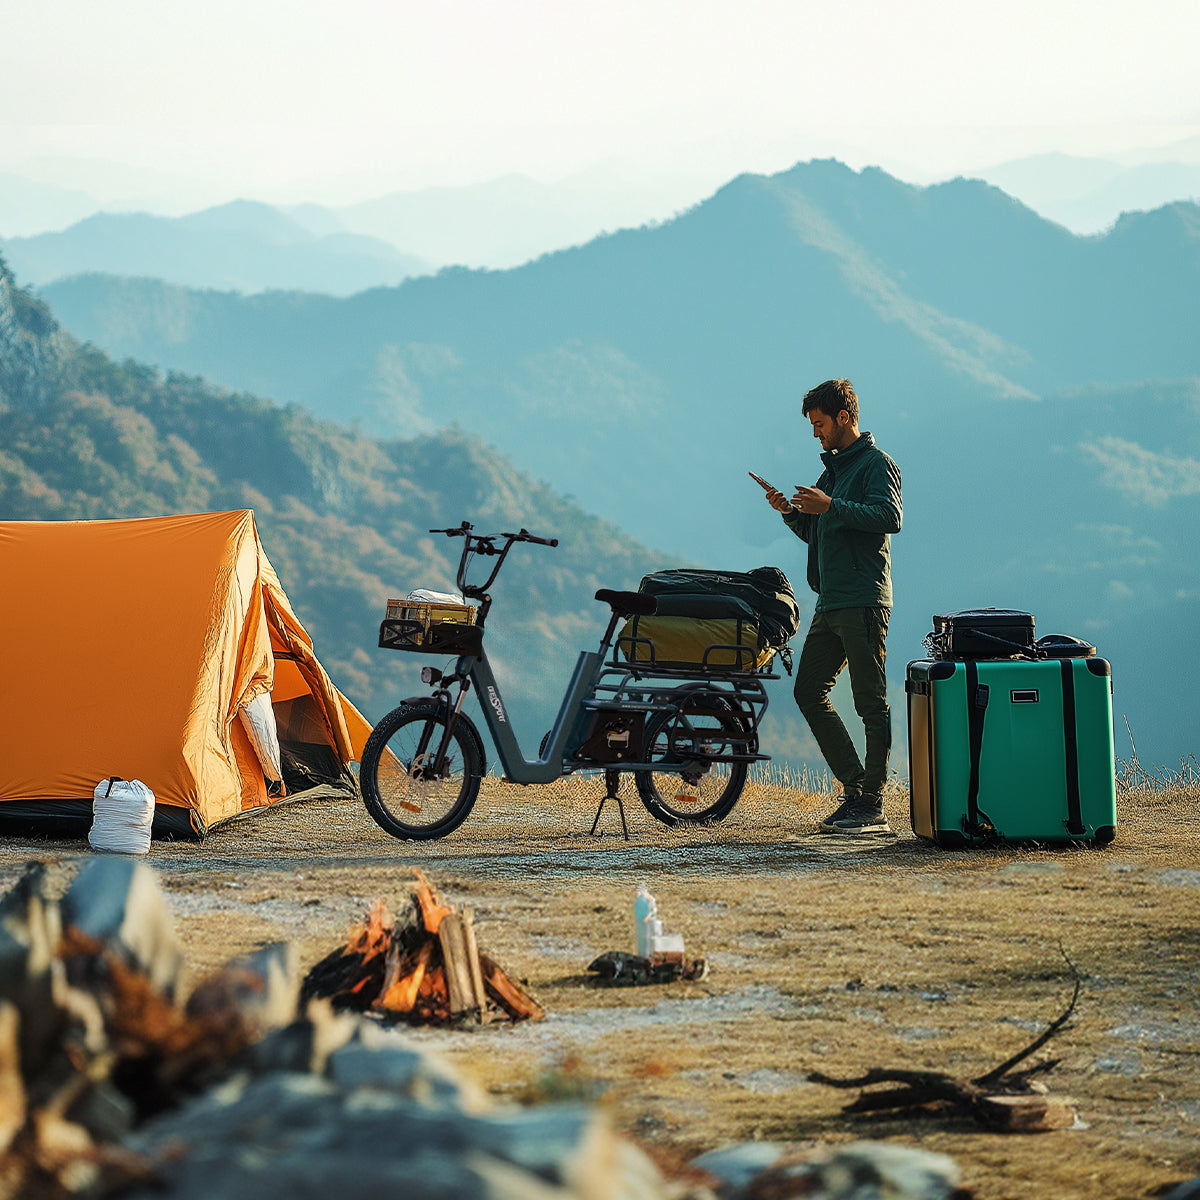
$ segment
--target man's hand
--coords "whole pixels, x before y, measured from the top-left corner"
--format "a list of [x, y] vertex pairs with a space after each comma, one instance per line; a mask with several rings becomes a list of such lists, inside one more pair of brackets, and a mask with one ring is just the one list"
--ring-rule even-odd
[[777, 511], [785, 514], [793, 511], [793, 507], [788, 501], [782, 492], [772, 487], [766, 488], [766, 498], [769, 504]]
[[831, 506], [831, 497], [818, 488], [798, 486], [791, 500], [792, 507], [801, 513], [818, 514], [827, 512]]

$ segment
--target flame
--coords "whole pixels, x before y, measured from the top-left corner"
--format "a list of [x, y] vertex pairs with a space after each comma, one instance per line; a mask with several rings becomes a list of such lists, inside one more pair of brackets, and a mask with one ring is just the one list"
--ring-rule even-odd
[[347, 941], [346, 952], [362, 954], [364, 964], [388, 949], [394, 921], [393, 915], [383, 900], [376, 898], [363, 923], [351, 928]]
[[372, 1007], [381, 1008], [399, 1012], [410, 1012], [425, 979], [428, 965], [434, 946], [431, 940], [421, 946], [412, 969], [409, 973], [391, 984], [373, 1003]]
[[425, 1012], [445, 1018], [449, 1018], [449, 990], [444, 971], [441, 967], [434, 967], [426, 973], [417, 994], [416, 1002]]

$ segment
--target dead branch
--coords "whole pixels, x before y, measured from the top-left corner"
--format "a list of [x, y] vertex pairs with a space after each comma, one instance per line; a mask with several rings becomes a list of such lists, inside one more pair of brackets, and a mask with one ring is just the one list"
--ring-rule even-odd
[[899, 1112], [940, 1105], [955, 1109], [990, 1127], [1011, 1132], [1035, 1132], [1066, 1128], [1075, 1122], [1075, 1111], [1069, 1102], [1049, 1097], [1042, 1086], [1033, 1082], [1035, 1076], [1046, 1073], [1059, 1063], [1059, 1059], [1034, 1065], [1018, 1073], [1015, 1068], [1065, 1028], [1074, 1011], [1081, 989], [1080, 976], [1068, 959], [1074, 973], [1073, 992], [1068, 1006], [1039, 1036], [997, 1066], [971, 1079], [962, 1079], [943, 1072], [892, 1068], [872, 1068], [857, 1077], [840, 1079], [820, 1072], [809, 1072], [809, 1081], [840, 1089], [865, 1089], [884, 1084], [900, 1084], [883, 1091], [865, 1092], [843, 1109], [844, 1113]]
[[985, 1074], [976, 1078], [973, 1082], [983, 1087], [1002, 1081], [1012, 1070], [1015, 1066], [1044, 1045], [1064, 1027], [1074, 1011], [1081, 989], [1080, 975], [1068, 958], [1068, 961], [1074, 971], [1074, 983], [1072, 997], [1066, 1009], [1036, 1038], [1024, 1048]]

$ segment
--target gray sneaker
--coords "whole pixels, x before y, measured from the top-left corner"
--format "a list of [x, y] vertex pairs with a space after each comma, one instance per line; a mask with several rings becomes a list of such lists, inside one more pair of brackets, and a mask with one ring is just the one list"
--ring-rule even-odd
[[838, 805], [819, 825], [820, 830], [824, 832], [839, 832], [834, 826], [837, 821], [844, 819], [852, 806], [861, 802], [861, 797], [858, 792], [843, 794]]
[[870, 835], [891, 834], [892, 830], [883, 811], [879, 797], [865, 793], [844, 805], [846, 811], [839, 817], [835, 812], [827, 822], [821, 824], [822, 831], [848, 835]]

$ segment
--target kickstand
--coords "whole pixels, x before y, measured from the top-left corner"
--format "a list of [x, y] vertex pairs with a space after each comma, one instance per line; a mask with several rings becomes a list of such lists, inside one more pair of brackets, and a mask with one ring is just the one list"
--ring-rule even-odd
[[610, 799], [615, 801], [620, 815], [622, 830], [626, 841], [630, 841], [622, 801], [619, 795], [620, 777], [620, 771], [612, 769], [605, 769], [605, 779], [606, 791], [600, 802], [590, 833], [595, 836], [600, 817], [606, 802]]

